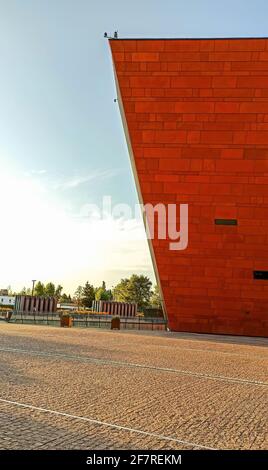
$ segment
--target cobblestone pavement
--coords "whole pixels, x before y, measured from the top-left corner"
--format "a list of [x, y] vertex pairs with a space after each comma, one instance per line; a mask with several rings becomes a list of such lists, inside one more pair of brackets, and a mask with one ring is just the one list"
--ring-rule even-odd
[[262, 339], [157, 332], [118, 332], [89, 329], [65, 329], [42, 326], [8, 324], [0, 322], [0, 449], [195, 449], [204, 448], [227, 449], [267, 449], [268, 371], [268, 340]]

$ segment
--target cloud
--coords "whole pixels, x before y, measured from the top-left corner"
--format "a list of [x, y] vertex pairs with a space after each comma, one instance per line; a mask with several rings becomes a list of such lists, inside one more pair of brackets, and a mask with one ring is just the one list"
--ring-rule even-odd
[[43, 169], [37, 170], [33, 170], [32, 168], [31, 173], [33, 175], [42, 175], [47, 173], [47, 170]]
[[77, 188], [86, 183], [90, 182], [94, 180], [101, 180], [113, 177], [121, 171], [117, 169], [110, 169], [108, 170], [94, 170], [90, 173], [86, 175], [76, 175], [70, 178], [66, 178], [59, 181], [53, 184], [53, 189], [57, 190], [64, 191]]
[[135, 272], [152, 272], [151, 261], [142, 222], [134, 217], [129, 220], [106, 218], [100, 220], [75, 218], [63, 209], [63, 205], [55, 200], [49, 191], [44, 191], [44, 185], [36, 178], [23, 177], [14, 173], [2, 174], [0, 189], [0, 203], [1, 219], [3, 226], [0, 232], [1, 258], [0, 285], [6, 286], [10, 284], [14, 288], [20, 288], [25, 285], [30, 285], [33, 278], [47, 281], [51, 280], [62, 284], [66, 290], [74, 291], [77, 285], [88, 280], [97, 286], [104, 278], [111, 285], [117, 282], [128, 273]]
[[47, 173], [47, 170], [43, 169], [32, 169], [28, 171], [23, 172], [24, 176], [24, 177], [28, 177], [41, 176]]

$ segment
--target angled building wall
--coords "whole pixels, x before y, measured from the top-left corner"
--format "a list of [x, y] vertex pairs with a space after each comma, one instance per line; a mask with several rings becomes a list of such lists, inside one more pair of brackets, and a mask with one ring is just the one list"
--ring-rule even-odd
[[171, 330], [182, 331], [268, 336], [268, 107], [268, 39], [230, 39], [124, 40], [110, 40], [123, 121], [140, 199], [145, 203], [189, 203], [189, 244], [185, 251], [169, 251], [169, 240], [152, 240], [150, 244], [153, 260], [162, 291], [167, 316]]

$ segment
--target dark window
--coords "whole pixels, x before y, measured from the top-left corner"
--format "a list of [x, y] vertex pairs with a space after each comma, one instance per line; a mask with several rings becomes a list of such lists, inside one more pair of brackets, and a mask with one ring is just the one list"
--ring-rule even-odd
[[237, 220], [235, 219], [215, 219], [215, 224], [218, 225], [229, 225], [236, 226], [237, 224]]
[[253, 275], [254, 279], [261, 280], [268, 280], [268, 271], [253, 271]]

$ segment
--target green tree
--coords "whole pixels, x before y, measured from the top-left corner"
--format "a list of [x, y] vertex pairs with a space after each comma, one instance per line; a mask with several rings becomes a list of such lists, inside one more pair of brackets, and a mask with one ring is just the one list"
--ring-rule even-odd
[[65, 293], [63, 293], [60, 297], [60, 303], [68, 303], [69, 301], [69, 296]]
[[112, 300], [112, 294], [111, 290], [105, 290], [101, 288], [100, 288], [96, 290], [95, 299], [98, 300], [103, 300], [107, 301]]
[[45, 288], [44, 284], [39, 281], [38, 281], [35, 286], [34, 293], [34, 295], [39, 296], [44, 296], [45, 294]]
[[22, 290], [17, 294], [20, 295], [31, 295], [32, 291], [31, 288], [29, 288], [23, 287]]
[[125, 302], [130, 302], [137, 303], [139, 309], [142, 309], [150, 304], [152, 282], [150, 280], [147, 276], [133, 274], [129, 279], [122, 279], [120, 283], [116, 286], [114, 290], [114, 294], [115, 300]]
[[99, 301], [100, 300], [104, 300], [108, 301], [112, 299], [112, 294], [111, 290], [107, 290], [105, 281], [103, 281], [102, 284], [102, 286], [96, 289], [95, 294], [95, 300]]
[[74, 296], [76, 303], [77, 301], [78, 308], [80, 307], [83, 293], [83, 286], [79, 285], [81, 286], [78, 286], [75, 292]]
[[60, 299], [62, 290], [63, 290], [63, 287], [60, 285], [58, 285], [55, 290], [55, 296], [59, 299]]
[[114, 300], [122, 302], [127, 302], [131, 301], [129, 297], [129, 279], [125, 278], [126, 279], [121, 279], [120, 283], [117, 284], [114, 288], [113, 295], [114, 293]]
[[150, 302], [153, 307], [162, 308], [161, 297], [158, 285], [155, 285], [154, 290], [152, 293], [151, 297]]
[[92, 303], [95, 298], [95, 290], [93, 286], [94, 285], [89, 284], [89, 282], [86, 282], [82, 292], [82, 305], [87, 308], [90, 308], [92, 305]]
[[55, 296], [55, 290], [56, 292], [55, 285], [51, 282], [49, 282], [45, 287], [45, 295], [48, 296]]

